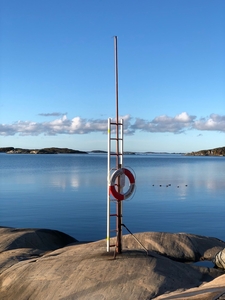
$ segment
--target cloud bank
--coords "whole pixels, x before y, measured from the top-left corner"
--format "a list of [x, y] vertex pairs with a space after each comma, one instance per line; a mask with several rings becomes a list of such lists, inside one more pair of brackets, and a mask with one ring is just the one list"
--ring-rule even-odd
[[194, 123], [194, 121], [196, 117], [194, 116], [190, 116], [185, 112], [180, 113], [182, 114], [177, 115], [174, 117], [170, 117], [166, 115], [159, 116], [155, 118], [151, 121], [144, 120], [139, 118], [136, 118], [136, 120], [132, 127], [135, 130], [140, 130], [148, 132], [164, 132], [181, 133], [188, 129], [191, 129]]
[[[12, 136], [17, 134], [23, 136], [37, 136], [41, 134], [47, 135], [70, 134], [86, 134], [96, 132], [107, 133], [108, 121], [107, 119], [85, 119], [78, 116], [71, 119], [68, 119], [66, 114], [62, 115], [61, 113], [51, 113], [43, 114], [42, 112], [41, 116], [62, 116], [52, 121], [46, 122], [18, 121], [11, 124], [0, 124], [0, 136]], [[212, 131], [225, 132], [225, 115], [212, 114], [208, 117], [197, 119], [197, 117], [190, 115], [186, 112], [183, 112], [173, 117], [163, 115], [156, 117], [152, 120], [146, 120], [139, 118], [132, 118], [129, 114], [121, 117], [124, 121], [124, 134], [133, 134], [138, 131], [141, 131], [155, 133], [163, 133], [167, 132], [177, 134], [183, 133], [188, 130]]]

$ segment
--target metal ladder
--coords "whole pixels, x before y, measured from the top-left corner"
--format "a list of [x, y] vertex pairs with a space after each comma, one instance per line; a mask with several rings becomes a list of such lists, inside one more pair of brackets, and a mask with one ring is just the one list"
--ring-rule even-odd
[[[107, 244], [107, 252], [110, 252], [110, 247], [116, 247], [116, 243], [112, 244], [110, 242], [111, 235], [113, 232], [116, 233], [116, 238], [118, 235], [118, 230], [122, 236], [122, 229], [120, 224], [122, 223], [122, 202], [120, 203], [110, 195], [109, 189], [110, 183], [110, 179], [113, 172], [123, 166], [123, 120], [116, 122], [109, 118], [108, 121], [108, 152], [107, 175], [107, 238], [106, 236]], [[113, 220], [115, 225], [113, 229], [111, 229], [111, 224]], [[118, 209], [119, 206], [119, 211]]]

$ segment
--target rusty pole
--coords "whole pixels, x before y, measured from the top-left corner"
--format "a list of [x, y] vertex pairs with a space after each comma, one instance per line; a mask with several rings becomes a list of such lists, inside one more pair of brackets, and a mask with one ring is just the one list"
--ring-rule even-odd
[[[116, 103], [116, 167], [117, 169], [121, 168], [121, 161], [119, 145], [119, 115], [118, 96], [118, 62], [117, 43], [117, 36], [114, 36], [114, 41], [115, 61], [115, 83]], [[121, 224], [122, 212], [122, 205], [121, 201], [117, 201], [117, 222], [116, 226], [117, 232], [117, 237], [116, 252], [121, 254], [122, 250], [122, 228]], [[118, 178], [118, 183], [117, 181], [118, 188], [119, 193], [120, 191], [120, 178]]]

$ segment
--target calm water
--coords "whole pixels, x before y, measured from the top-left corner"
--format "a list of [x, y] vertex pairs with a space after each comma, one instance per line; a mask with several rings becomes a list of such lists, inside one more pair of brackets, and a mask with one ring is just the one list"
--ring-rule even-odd
[[[0, 226], [40, 228], [47, 228], [60, 230], [80, 240], [96, 240], [106, 238], [106, 195], [107, 155], [18, 155], [0, 154]], [[189, 157], [177, 155], [133, 155], [124, 157], [124, 165], [132, 168], [136, 175], [136, 190], [132, 199], [123, 202], [123, 222], [132, 232], [151, 231], [186, 232], [217, 237], [225, 241], [225, 220], [224, 216], [225, 210], [225, 157]]]

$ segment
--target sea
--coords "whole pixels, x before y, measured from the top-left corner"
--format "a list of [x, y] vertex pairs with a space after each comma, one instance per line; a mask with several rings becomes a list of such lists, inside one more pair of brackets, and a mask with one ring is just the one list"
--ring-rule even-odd
[[[23, 228], [46, 228], [61, 231], [72, 236], [80, 241], [94, 241], [106, 238], [107, 208], [107, 154], [12, 154], [0, 153], [0, 226]], [[182, 232], [214, 237], [225, 241], [225, 157], [199, 156], [188, 156], [177, 154], [137, 154], [135, 155], [124, 155], [123, 166], [129, 168], [135, 174], [135, 190], [131, 197], [122, 202], [123, 222], [132, 233], [151, 231], [178, 233]], [[123, 234], [129, 234], [124, 227]], [[112, 201], [111, 206], [116, 206], [116, 202]]]

